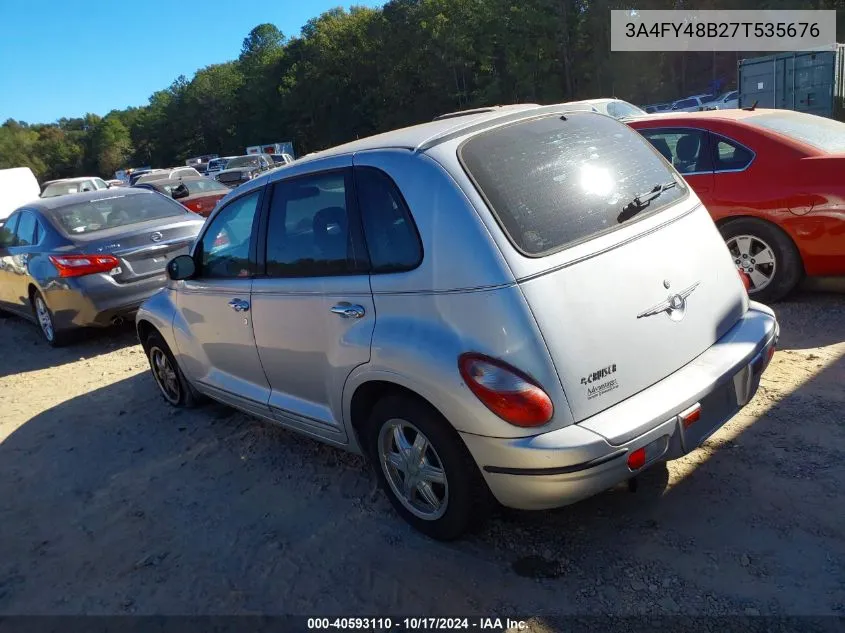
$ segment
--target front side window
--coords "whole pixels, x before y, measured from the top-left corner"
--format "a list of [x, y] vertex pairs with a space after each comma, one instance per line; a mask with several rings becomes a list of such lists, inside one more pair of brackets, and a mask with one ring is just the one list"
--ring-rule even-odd
[[358, 167], [356, 171], [356, 189], [371, 266], [373, 273], [407, 271], [416, 267], [422, 259], [421, 243], [410, 213], [395, 183], [382, 171], [372, 168]]
[[651, 215], [687, 194], [686, 186], [634, 130], [610, 117], [583, 112], [569, 112], [563, 117], [557, 115], [523, 121], [482, 132], [465, 141], [458, 150], [462, 164], [514, 245], [527, 256], [541, 256], [616, 228], [623, 222], [635, 221], [625, 210], [634, 204], [634, 199], [658, 187], [666, 189], [652, 199], [634, 216], [637, 220]]
[[712, 171], [712, 167], [707, 150], [707, 131], [685, 128], [680, 129], [644, 129], [639, 132], [682, 174], [692, 174]]
[[198, 247], [200, 266], [199, 276], [205, 278], [230, 278], [247, 277], [251, 276], [250, 249], [252, 232], [260, 199], [260, 191], [254, 191], [231, 202], [218, 213], [207, 228]]
[[748, 167], [755, 156], [750, 150], [732, 140], [717, 135], [714, 139], [714, 149], [713, 153], [714, 169], [717, 173], [721, 171], [737, 171], [742, 170]]
[[34, 214], [24, 211], [20, 215], [20, 219], [16, 228], [14, 246], [30, 246], [36, 243], [37, 239], [37, 221]]
[[351, 174], [346, 170], [311, 175], [278, 182], [273, 188], [269, 218], [266, 251], [267, 275], [277, 277], [300, 277], [346, 275], [364, 271], [363, 248], [357, 236], [351, 216], [347, 193], [351, 190]]

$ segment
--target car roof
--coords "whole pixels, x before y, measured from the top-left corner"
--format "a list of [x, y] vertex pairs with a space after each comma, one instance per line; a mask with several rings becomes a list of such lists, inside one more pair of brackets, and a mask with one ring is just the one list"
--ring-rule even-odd
[[47, 181], [42, 186], [46, 186], [58, 183], [65, 183], [82, 182], [100, 178], [96, 176], [87, 176], [85, 177], [78, 177], [58, 179]]
[[140, 195], [158, 195], [148, 190], [131, 188], [121, 188], [118, 194], [112, 189], [70, 194], [48, 198], [42, 198], [25, 205], [21, 208], [31, 209], [43, 212], [50, 211], [79, 203], [104, 199], [114, 199], [127, 196]]
[[543, 106], [535, 104], [518, 104], [503, 106], [496, 106], [469, 111], [464, 116], [457, 113], [450, 113], [449, 117], [394, 130], [364, 138], [312, 153], [297, 159], [296, 164], [305, 163], [333, 156], [369, 150], [395, 148], [422, 152], [446, 140], [498, 125], [538, 116], [567, 111], [576, 101]]

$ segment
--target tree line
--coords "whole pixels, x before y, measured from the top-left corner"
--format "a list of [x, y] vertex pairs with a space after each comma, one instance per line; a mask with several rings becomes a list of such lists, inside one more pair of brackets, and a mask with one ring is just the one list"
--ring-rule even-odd
[[[148, 105], [43, 124], [30, 124], [9, 119], [0, 128], [0, 167], [29, 166], [40, 180], [81, 175], [111, 177], [115, 170], [132, 166], [171, 166], [205, 153], [240, 155], [247, 145], [292, 140], [298, 155], [386, 130], [424, 121], [442, 113], [485, 105], [524, 102], [549, 103], [612, 95], [635, 103], [669, 101], [691, 93], [705, 92], [714, 80], [724, 80], [726, 88], [735, 85], [738, 53], [610, 53], [610, 9], [795, 8], [790, 0], [390, 0], [380, 8], [333, 9], [309, 21], [297, 37], [286, 37], [274, 24], [259, 24], [246, 36], [238, 59], [198, 70], [191, 79], [180, 76], [168, 87], [150, 96]], [[840, 34], [845, 26], [845, 0], [803, 0], [801, 8], [836, 9]]]

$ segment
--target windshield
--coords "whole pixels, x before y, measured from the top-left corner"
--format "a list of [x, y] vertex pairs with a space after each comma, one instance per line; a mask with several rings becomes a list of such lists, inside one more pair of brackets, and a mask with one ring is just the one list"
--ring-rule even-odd
[[744, 120], [750, 124], [765, 128], [829, 153], [840, 153], [845, 152], [845, 123], [804, 113], [777, 111], [748, 117]]
[[55, 208], [50, 212], [64, 232], [69, 235], [87, 234], [102, 230], [169, 217], [179, 217], [188, 213], [183, 207], [164, 197], [152, 194], [142, 195], [121, 195], [105, 197]]
[[607, 107], [608, 114], [616, 118], [646, 115], [645, 111], [638, 107], [624, 101], [620, 100], [616, 101], [608, 102]]
[[231, 159], [225, 168], [229, 169], [247, 167], [257, 167], [260, 165], [259, 158], [255, 156], [242, 156]]
[[[500, 224], [515, 246], [527, 256], [542, 256], [618, 227], [623, 210], [635, 198], [659, 185], [675, 181], [675, 174], [643, 138], [630, 128], [608, 117], [585, 112], [571, 112], [566, 115], [566, 120], [553, 116], [522, 122], [481, 133], [465, 142], [459, 150], [459, 156], [466, 170], [490, 205]], [[686, 194], [686, 188], [678, 178], [676, 186], [666, 189], [636, 216], [637, 220], [650, 215]]]

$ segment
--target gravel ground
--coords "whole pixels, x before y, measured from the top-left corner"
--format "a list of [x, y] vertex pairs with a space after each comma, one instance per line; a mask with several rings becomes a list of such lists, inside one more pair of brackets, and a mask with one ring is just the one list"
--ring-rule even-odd
[[440, 544], [421, 537], [396, 517], [361, 459], [263, 423], [215, 403], [186, 413], [169, 409], [159, 397], [131, 328], [88, 336], [68, 348], [53, 350], [40, 342], [35, 327], [10, 316], [0, 319], [0, 615], [19, 614], [468, 614], [535, 617], [533, 631], [558, 631], [558, 617], [569, 614], [845, 615], [845, 414], [845, 294], [804, 293], [776, 307], [783, 328], [782, 345], [751, 404], [695, 453], [643, 475], [637, 494], [617, 489], [565, 509], [535, 513], [501, 512], [483, 531], [457, 543]]

